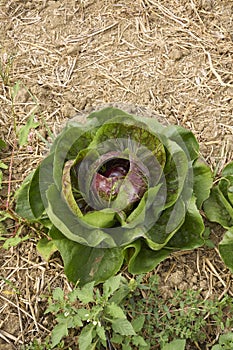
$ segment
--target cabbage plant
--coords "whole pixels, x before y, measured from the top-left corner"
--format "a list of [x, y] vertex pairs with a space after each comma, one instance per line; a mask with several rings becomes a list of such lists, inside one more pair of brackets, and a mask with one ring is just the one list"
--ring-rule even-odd
[[56, 249], [60, 251], [64, 264], [65, 273], [70, 280], [82, 284], [92, 281], [101, 282], [113, 275], [125, 264], [130, 272], [134, 274], [150, 271], [173, 251], [191, 249], [201, 246], [204, 242], [203, 236], [204, 226], [199, 210], [209, 195], [212, 179], [210, 168], [199, 159], [199, 145], [191, 131], [175, 125], [164, 126], [155, 119], [132, 115], [115, 108], [107, 108], [90, 114], [85, 124], [70, 120], [53, 144], [48, 155], [31, 175], [26, 179], [18, 192], [16, 210], [21, 216], [33, 222], [40, 222], [47, 228], [48, 240], [39, 242], [38, 249], [48, 255]]
[[210, 221], [216, 222], [226, 229], [226, 231], [223, 238], [219, 244], [219, 252], [224, 262], [229, 268], [233, 273], [233, 254], [232, 256], [233, 248], [233, 160], [230, 163], [226, 165], [222, 172], [221, 176], [215, 183], [212, 189], [209, 197], [204, 203], [204, 210], [207, 217]]

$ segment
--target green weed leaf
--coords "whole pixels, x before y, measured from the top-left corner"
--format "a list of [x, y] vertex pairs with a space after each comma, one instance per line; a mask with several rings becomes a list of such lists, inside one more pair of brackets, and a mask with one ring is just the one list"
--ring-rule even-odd
[[6, 143], [1, 139], [0, 140], [0, 150], [6, 147]]
[[140, 316], [132, 320], [132, 325], [135, 331], [136, 332], [142, 331], [141, 330], [143, 327], [145, 321], [145, 317], [144, 315], [140, 315]]
[[123, 342], [124, 337], [122, 335], [118, 334], [113, 334], [113, 336], [111, 338], [112, 343], [120, 344], [124, 343]]
[[233, 346], [233, 333], [231, 332], [228, 333], [220, 335], [219, 342], [219, 344], [214, 345], [211, 350], [232, 350]]
[[8, 169], [8, 166], [0, 160], [0, 168], [3, 169]]
[[61, 340], [64, 336], [68, 336], [68, 329], [67, 324], [65, 321], [64, 323], [60, 323], [55, 326], [52, 331], [51, 336], [51, 340], [52, 344], [51, 345], [53, 349], [57, 344], [59, 344]]
[[174, 340], [167, 344], [161, 349], [163, 350], [185, 350], [186, 340], [181, 339], [178, 339]]
[[12, 100], [14, 100], [20, 89], [20, 83], [21, 82], [17, 81], [14, 86], [13, 86], [11, 90], [11, 94]]
[[132, 335], [136, 335], [136, 334], [131, 323], [126, 319], [116, 319], [111, 321], [112, 325], [112, 327], [113, 331], [122, 335], [128, 336]]
[[78, 314], [77, 314], [73, 316], [73, 321], [72, 319], [73, 323], [73, 328], [80, 327], [84, 326], [83, 325], [83, 323], [81, 319]]
[[58, 287], [54, 289], [53, 294], [53, 299], [57, 301], [63, 301], [64, 299], [64, 294], [63, 290], [59, 287]]
[[14, 237], [12, 237], [5, 239], [5, 241], [2, 247], [7, 250], [12, 247], [14, 247], [23, 242], [29, 239], [29, 235], [23, 236], [25, 237], [19, 237], [18, 235]]
[[121, 280], [122, 278], [120, 274], [119, 275], [111, 277], [107, 280], [106, 281], [103, 285], [103, 294], [107, 297], [109, 298], [120, 286]]
[[95, 329], [97, 334], [100, 339], [104, 342], [106, 341], [105, 328], [102, 326], [97, 325], [96, 329]]
[[112, 318], [125, 319], [126, 317], [125, 313], [124, 312], [121, 307], [115, 304], [116, 303], [112, 303], [108, 305], [106, 309], [106, 313], [112, 317]]
[[38, 122], [34, 122], [34, 114], [32, 114], [29, 118], [25, 125], [24, 126], [20, 128], [19, 133], [19, 144], [20, 146], [24, 146], [27, 143], [28, 137], [30, 130], [34, 128], [34, 129], [38, 127], [41, 124]]
[[79, 350], [89, 350], [91, 349], [92, 339], [93, 339], [92, 337], [94, 326], [91, 324], [88, 325], [82, 329], [81, 334], [79, 336], [78, 340], [79, 346]]
[[133, 345], [138, 346], [147, 347], [148, 345], [143, 338], [143, 337], [137, 335], [133, 337], [132, 341]]
[[80, 289], [77, 290], [77, 296], [82, 303], [87, 304], [94, 301], [94, 299], [93, 290], [95, 282], [90, 282], [85, 285]]

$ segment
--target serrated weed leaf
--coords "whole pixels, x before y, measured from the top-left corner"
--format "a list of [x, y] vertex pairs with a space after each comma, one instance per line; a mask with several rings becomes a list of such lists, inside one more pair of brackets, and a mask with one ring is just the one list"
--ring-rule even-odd
[[131, 323], [126, 319], [115, 319], [117, 320], [112, 320], [112, 323], [111, 321], [113, 331], [120, 334], [125, 336], [136, 335], [136, 334]]
[[138, 346], [144, 347], [148, 347], [148, 345], [145, 341], [141, 336], [134, 336], [132, 340], [133, 345]]
[[73, 316], [72, 319], [73, 326], [74, 328], [78, 327], [82, 327], [83, 325], [83, 323], [80, 317], [79, 318], [79, 314], [78, 316], [77, 314]]
[[111, 303], [107, 305], [106, 309], [106, 313], [114, 319], [116, 318], [121, 319], [126, 319], [126, 316], [124, 312], [121, 307], [115, 304], [115, 303]]
[[98, 336], [104, 343], [106, 343], [106, 339], [105, 328], [103, 326], [99, 325], [97, 325], [96, 329], [95, 329]]
[[145, 315], [140, 315], [140, 316], [132, 320], [132, 325], [135, 331], [136, 332], [142, 331], [141, 330], [143, 327], [145, 320]]
[[55, 314], [59, 312], [61, 310], [61, 306], [59, 302], [59, 305], [57, 302], [56, 304], [54, 303], [52, 304], [50, 304], [47, 308], [44, 313], [46, 314], [51, 313], [55, 313]]
[[186, 340], [181, 339], [178, 339], [174, 340], [167, 344], [161, 349], [163, 350], [185, 350]]
[[120, 274], [119, 275], [111, 277], [107, 280], [104, 282], [103, 287], [103, 293], [106, 298], [108, 298], [118, 289], [119, 289], [121, 283], [122, 277]]
[[94, 288], [95, 282], [91, 282], [86, 284], [81, 288], [79, 290], [78, 288], [76, 293], [78, 298], [82, 303], [87, 304], [94, 301]]
[[90, 350], [91, 348], [91, 347], [93, 336], [94, 325], [90, 324], [88, 325], [82, 329], [81, 334], [79, 336], [78, 340], [79, 346], [79, 350]]
[[68, 336], [68, 330], [67, 323], [58, 323], [54, 328], [51, 334], [51, 339], [52, 343], [51, 345], [53, 349], [57, 344], [59, 344], [61, 340], [64, 336]]
[[63, 290], [59, 287], [58, 287], [54, 289], [53, 294], [53, 299], [57, 301], [64, 301], [64, 294]]
[[11, 248], [12, 247], [14, 247], [23, 242], [29, 239], [29, 237], [27, 234], [26, 236], [21, 238], [22, 237], [17, 236], [8, 238], [9, 239], [6, 239], [2, 247], [7, 250]]

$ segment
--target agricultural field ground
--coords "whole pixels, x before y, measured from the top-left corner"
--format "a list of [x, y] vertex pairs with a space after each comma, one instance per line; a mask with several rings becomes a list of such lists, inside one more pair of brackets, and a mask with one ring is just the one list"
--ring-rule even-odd
[[[47, 153], [52, 134], [57, 135], [68, 119], [79, 113], [87, 113], [99, 106], [111, 103], [120, 103], [145, 107], [172, 124], [181, 125], [194, 133], [200, 145], [200, 155], [211, 168], [215, 175], [219, 175], [225, 164], [233, 158], [233, 0], [92, 0], [0, 0], [0, 138], [6, 142], [7, 148], [1, 151], [1, 159], [8, 167], [3, 173], [1, 196], [1, 212], [8, 210], [13, 215], [3, 221], [0, 227], [1, 236], [12, 237], [19, 233], [19, 237], [29, 237], [16, 245], [12, 244], [6, 249], [0, 246], [0, 350], [18, 349], [36, 339], [42, 342], [49, 334], [54, 325], [51, 316], [44, 313], [47, 305], [46, 298], [56, 286], [70, 292], [72, 287], [65, 277], [61, 259], [57, 254], [48, 262], [44, 261], [36, 250], [36, 244], [43, 233], [35, 226], [31, 227], [14, 217], [14, 194], [24, 179], [39, 163]], [[153, 271], [159, 276], [159, 289], [165, 301], [172, 297], [174, 291], [192, 289], [200, 292], [203, 299], [223, 298], [227, 295], [233, 297], [232, 275], [220, 259], [217, 247], [224, 231], [216, 224], [209, 224], [211, 241], [217, 246], [174, 253]], [[204, 331], [208, 337], [203, 345], [196, 342], [187, 346], [189, 350], [208, 349], [207, 345], [216, 342], [222, 330], [211, 329], [211, 323]], [[19, 130], [33, 114], [37, 126], [30, 131], [26, 143], [19, 144]]]

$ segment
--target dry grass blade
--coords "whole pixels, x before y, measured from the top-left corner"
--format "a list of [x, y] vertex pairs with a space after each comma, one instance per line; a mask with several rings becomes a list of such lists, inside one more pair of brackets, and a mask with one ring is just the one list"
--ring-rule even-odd
[[210, 53], [209, 52], [205, 52], [208, 58], [210, 69], [217, 79], [219, 83], [222, 87], [233, 87], [233, 84], [229, 83], [224, 83], [221, 77], [216, 70], [213, 65]]

